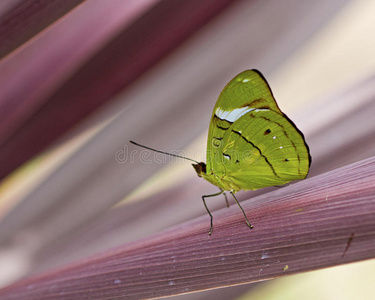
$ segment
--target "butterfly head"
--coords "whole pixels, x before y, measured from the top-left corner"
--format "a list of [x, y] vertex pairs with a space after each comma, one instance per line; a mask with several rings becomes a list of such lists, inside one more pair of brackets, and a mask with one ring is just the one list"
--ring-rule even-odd
[[201, 162], [197, 164], [192, 164], [192, 165], [200, 178], [201, 176], [202, 178], [203, 174], [206, 174], [206, 164], [203, 162]]

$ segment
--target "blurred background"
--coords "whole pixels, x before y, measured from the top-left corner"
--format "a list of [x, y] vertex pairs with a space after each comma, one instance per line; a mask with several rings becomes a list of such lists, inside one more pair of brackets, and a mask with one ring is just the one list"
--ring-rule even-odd
[[[215, 192], [216, 188], [198, 177], [189, 163], [152, 154], [129, 144], [130, 140], [158, 149], [183, 155], [204, 162], [208, 126], [213, 108], [219, 94], [228, 81], [245, 69], [259, 69], [267, 79], [280, 107], [296, 124], [305, 135], [313, 160], [309, 177], [373, 156], [375, 152], [375, 2], [368, 0], [338, 0], [322, 1], [294, 0], [270, 1], [246, 0], [186, 1], [164, 0], [71, 0], [49, 1], [5, 0], [0, 5], [0, 287], [5, 286], [23, 277], [49, 270], [149, 235], [206, 213], [200, 195]], [[275, 298], [364, 299], [375, 298], [372, 275], [375, 270], [375, 262], [371, 260], [292, 276], [261, 283], [210, 291], [176, 297], [191, 299], [271, 299]], [[241, 192], [238, 197], [243, 200], [271, 189], [252, 192]], [[213, 211], [226, 205], [215, 198], [208, 204]]]

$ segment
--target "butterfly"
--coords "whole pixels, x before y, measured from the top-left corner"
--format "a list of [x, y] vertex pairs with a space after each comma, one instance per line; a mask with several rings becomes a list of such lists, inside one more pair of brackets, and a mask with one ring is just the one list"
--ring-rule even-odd
[[[222, 91], [214, 107], [209, 127], [206, 158], [208, 163], [194, 161], [193, 167], [199, 176], [216, 186], [221, 190], [217, 193], [202, 196], [203, 203], [210, 217], [210, 225], [209, 236], [213, 229], [213, 217], [206, 203], [206, 198], [224, 194], [227, 206], [230, 206], [225, 192], [229, 192], [233, 197], [242, 211], [249, 228], [253, 228], [234, 194], [241, 190], [255, 190], [266, 187], [285, 184], [291, 181], [306, 178], [311, 164], [311, 158], [308, 146], [301, 131], [296, 126], [279, 108], [266, 80], [258, 70], [245, 70], [233, 78]], [[145, 148], [170, 155], [180, 157], [180, 156], [146, 147]], [[132, 143], [144, 147], [136, 143]]]

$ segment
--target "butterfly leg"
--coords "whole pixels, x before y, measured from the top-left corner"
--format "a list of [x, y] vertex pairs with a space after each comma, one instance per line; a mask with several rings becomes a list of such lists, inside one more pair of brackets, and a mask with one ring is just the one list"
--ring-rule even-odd
[[210, 228], [209, 235], [211, 235], [213, 228], [213, 217], [206, 204], [205, 198], [217, 196], [224, 193], [225, 196], [225, 194], [223, 190], [222, 190], [219, 192], [214, 194], [208, 195], [203, 195], [202, 198], [204, 205], [210, 217]]
[[254, 226], [250, 224], [245, 213], [245, 212], [236, 198], [233, 192], [230, 192], [233, 197], [240, 208], [245, 218], [247, 224], [250, 229], [254, 228], [252, 227]]
[[228, 208], [230, 207], [226, 193], [224, 192], [223, 194], [225, 198], [226, 204]]

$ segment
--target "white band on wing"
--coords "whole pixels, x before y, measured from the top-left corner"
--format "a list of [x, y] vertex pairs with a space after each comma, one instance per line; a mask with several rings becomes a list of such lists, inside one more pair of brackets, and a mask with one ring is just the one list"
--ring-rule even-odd
[[225, 120], [232, 123], [234, 122], [242, 116], [247, 113], [251, 111], [256, 111], [254, 112], [263, 111], [267, 111], [270, 109], [259, 109], [247, 107], [243, 107], [241, 108], [237, 108], [230, 111], [225, 111], [219, 108], [216, 109], [215, 114], [218, 117], [223, 120]]

